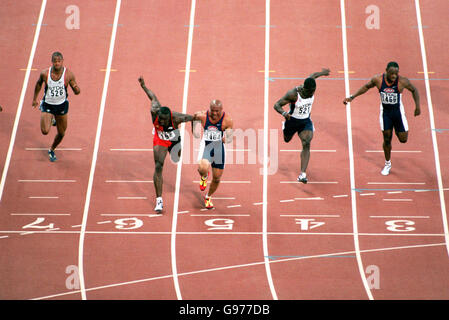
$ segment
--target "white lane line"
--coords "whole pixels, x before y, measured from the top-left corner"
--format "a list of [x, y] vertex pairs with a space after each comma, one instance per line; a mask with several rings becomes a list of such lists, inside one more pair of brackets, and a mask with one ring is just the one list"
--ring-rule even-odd
[[237, 198], [233, 197], [215, 197], [212, 199], [217, 200], [234, 200]]
[[0, 236], [0, 239], [7, 238], [10, 236]]
[[84, 242], [91, 197], [93, 183], [100, 142], [105, 106], [111, 70], [112, 61], [115, 42], [118, 22], [120, 10], [121, 0], [117, 0], [114, 16], [112, 31], [109, 48], [107, 65], [105, 75], [101, 101], [100, 106], [98, 121], [93, 152], [86, 195], [86, 199], [84, 207], [80, 236], [79, 240], [78, 261], [79, 282], [81, 295], [82, 300], [86, 300], [86, 294], [84, 278]]
[[449, 256], [449, 229], [447, 217], [445, 197], [444, 197], [442, 177], [441, 172], [439, 151], [438, 146], [436, 134], [432, 100], [431, 95], [426, 53], [421, 14], [419, 0], [415, 0], [416, 13], [417, 17], [418, 29], [420, 42], [421, 52], [423, 67], [425, 82], [426, 94], [430, 120], [431, 128], [431, 134], [433, 145], [436, 170], [439, 194], [441, 211], [444, 231], [445, 235], [446, 249]]
[[[223, 180], [225, 181], [220, 180], [220, 184], [245, 184], [249, 184], [252, 182], [250, 181], [235, 181]], [[201, 181], [197, 180], [199, 181], [191, 181], [194, 183], [198, 183]]]
[[100, 216], [111, 216], [123, 217], [121, 216], [130, 217], [154, 217], [163, 216], [159, 214], [100, 214]]
[[[182, 300], [181, 290], [180, 289], [177, 270], [176, 247], [176, 235], [178, 212], [179, 200], [180, 194], [181, 172], [184, 152], [182, 152], [178, 164], [177, 162], [176, 180], [174, 200], [173, 208], [170, 246], [171, 248], [171, 263], [174, 287], [176, 294], [178, 300]], [[185, 72], [182, 106], [182, 113], [187, 113], [187, 107], [189, 83], [190, 76], [192, 48], [195, 14], [196, 0], [192, 0], [191, 3], [189, 23], [189, 27], [187, 48]], [[185, 123], [182, 123], [180, 128], [181, 144], [182, 149], [184, 144]]]
[[383, 199], [383, 201], [398, 202], [410, 202], [414, 200], [412, 199]]
[[[420, 153], [423, 151], [417, 150], [393, 150], [390, 152], [399, 153]], [[367, 150], [364, 152], [371, 153], [384, 153], [384, 151], [382, 150]]]
[[308, 198], [294, 198], [294, 200], [299, 200], [297, 201], [306, 200], [313, 200], [311, 201], [316, 200], [324, 200], [324, 198], [320, 197], [312, 197]]
[[293, 202], [296, 200], [294, 199], [289, 199], [285, 200], [281, 200], [278, 202], [284, 203], [289, 202]]
[[296, 214], [282, 214], [279, 216], [284, 217], [314, 217], [331, 218], [337, 218], [341, 216], [339, 215], [335, 215], [317, 214], [304, 214], [300, 215]]
[[[81, 148], [58, 148], [58, 151], [80, 151], [83, 149]], [[49, 149], [47, 148], [25, 148], [26, 151], [46, 151]]]
[[69, 216], [72, 214], [66, 213], [12, 213], [9, 215], [16, 216]]
[[[355, 191], [356, 183], [355, 185], [354, 162], [352, 134], [352, 128], [350, 103], [346, 103], [347, 130], [350, 173], [351, 196], [352, 214], [353, 229], [354, 235], [353, 237], [356, 257], [359, 271], [361, 278], [363, 284], [368, 297], [371, 301], [374, 299], [369, 285], [367, 281], [363, 265], [359, 243], [358, 226], [357, 216], [356, 195]], [[342, 29], [341, 27], [342, 35], [344, 68], [345, 90], [345, 95], [347, 98], [350, 94], [349, 78], [348, 69], [349, 71], [348, 61], [346, 25], [345, 4], [345, 0], [340, 0], [341, 15]]]
[[[280, 149], [280, 152], [302, 152], [302, 149]], [[310, 152], [314, 152], [329, 153], [333, 153], [337, 151], [335, 150], [310, 150]]]
[[[235, 265], [192, 271], [178, 274], [180, 276], [186, 276], [195, 274], [234, 269], [257, 266], [265, 264], [265, 260], [260, 262], [255, 262], [244, 264]], [[160, 276], [151, 278], [147, 278], [130, 281], [111, 284], [85, 289], [88, 291], [95, 291], [109, 288], [135, 284], [145, 282], [153, 281], [170, 278], [173, 276], [171, 275]], [[343, 255], [354, 254], [356, 251], [347, 251], [343, 252], [339, 252], [324, 254], [309, 256], [294, 257], [290, 258], [274, 260], [270, 261], [270, 263], [279, 263], [288, 262], [294, 260], [312, 259], [333, 256], [339, 256]], [[396, 247], [392, 247], [362, 250], [363, 253], [368, 253], [386, 251], [431, 247], [440, 246], [444, 246], [446, 243], [435, 243], [431, 244], [425, 244]], [[30, 300], [42, 300], [80, 293], [80, 290], [72, 290], [72, 291], [56, 294], [34, 298]]]
[[230, 208], [241, 207], [241, 205], [231, 205], [227, 206], [227, 208]]
[[[334, 181], [309, 181], [308, 184], [338, 184], [338, 182]], [[280, 181], [281, 184], [302, 184], [296, 180], [292, 181]]]
[[189, 211], [178, 211], [178, 215], [179, 214], [189, 213]]
[[376, 194], [374, 193], [361, 193], [358, 195], [363, 196], [372, 196]]
[[145, 149], [129, 148], [128, 149], [122, 148], [111, 148], [108, 150], [113, 151], [130, 152], [151, 152], [154, 150], [152, 149]]
[[269, 285], [270, 291], [274, 300], [278, 300], [271, 273], [270, 262], [268, 258], [268, 238], [267, 234], [268, 222], [268, 214], [267, 205], [268, 193], [267, 195], [268, 187], [268, 153], [269, 109], [269, 70], [270, 34], [270, 0], [265, 0], [265, 47], [264, 52], [265, 56], [264, 69], [264, 121], [263, 144], [263, 182], [262, 223], [264, 264], [268, 283]]
[[153, 183], [153, 180], [105, 180], [106, 183]]
[[59, 196], [28, 196], [29, 199], [59, 199]]
[[254, 203], [252, 204], [254, 205], [263, 205], [264, 202], [256, 202]]
[[100, 221], [102, 222], [97, 222], [97, 224], [104, 224], [111, 223], [111, 221]]
[[389, 191], [391, 192], [387, 192], [387, 194], [400, 194], [403, 192], [401, 191]]
[[427, 184], [424, 182], [367, 182], [368, 185], [422, 185]]
[[128, 197], [122, 196], [117, 197], [118, 200], [146, 200], [147, 198], [148, 197], [142, 196]]
[[340, 198], [347, 197], [350, 195], [334, 195], [333, 198]]
[[200, 217], [211, 216], [227, 216], [225, 217], [234, 216], [251, 216], [248, 214], [190, 214], [191, 217], [196, 216]]
[[47, 0], [43, 0], [41, 6], [37, 24], [36, 23], [36, 27], [33, 42], [30, 53], [26, 70], [21, 92], [14, 122], [9, 145], [1, 178], [0, 183], [0, 203], [2, 200], [2, 198], [9, 168], [13, 150], [17, 133], [18, 126], [23, 106], [28, 84], [31, 71], [35, 54], [38, 41], [43, 19], [46, 6]]
[[428, 216], [368, 216], [371, 218], [407, 218], [418, 219], [422, 219], [420, 218], [424, 219], [431, 218]]
[[72, 225], [74, 226], [70, 226], [73, 228], [81, 227], [83, 225]]
[[28, 179], [21, 179], [17, 181], [21, 183], [74, 183], [77, 181], [75, 180], [59, 180], [55, 179], [51, 180], [46, 180]]

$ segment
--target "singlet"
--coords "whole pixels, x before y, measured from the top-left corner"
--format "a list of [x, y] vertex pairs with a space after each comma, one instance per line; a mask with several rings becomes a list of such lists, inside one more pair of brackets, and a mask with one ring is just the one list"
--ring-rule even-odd
[[313, 96], [309, 98], [305, 99], [301, 97], [299, 92], [297, 92], [297, 100], [295, 103], [291, 103], [290, 106], [290, 110], [289, 114], [294, 118], [299, 119], [305, 119], [310, 118], [311, 110], [312, 112], [312, 107], [314, 100], [314, 96]]
[[209, 117], [209, 113], [207, 110], [206, 117], [206, 121], [204, 127], [204, 133], [203, 138], [206, 143], [207, 144], [213, 142], [220, 142], [222, 143], [223, 132], [222, 123], [225, 116], [224, 112], [222, 116], [218, 122], [214, 124], [210, 121]]
[[64, 82], [66, 69], [65, 66], [61, 76], [59, 80], [55, 81], [51, 78], [51, 73], [52, 67], [50, 67], [48, 73], [47, 81], [45, 87], [45, 89], [43, 101], [48, 104], [55, 105], [59, 105], [65, 102], [68, 96], [67, 89]]
[[169, 126], [164, 126], [160, 125], [158, 119], [158, 115], [156, 118], [154, 122], [153, 123], [154, 127], [153, 130], [153, 134], [157, 133], [158, 137], [160, 140], [171, 141], [175, 142], [176, 141], [180, 138], [180, 134], [179, 129], [178, 129], [174, 127], [172, 115], [170, 113], [170, 118], [171, 124], [167, 125]]
[[399, 108], [399, 107], [401, 103], [401, 98], [402, 94], [400, 92], [398, 87], [399, 77], [397, 77], [394, 83], [390, 86], [387, 83], [385, 79], [385, 74], [383, 74], [382, 77], [382, 81], [381, 88], [379, 89], [382, 106], [389, 109], [395, 108]]

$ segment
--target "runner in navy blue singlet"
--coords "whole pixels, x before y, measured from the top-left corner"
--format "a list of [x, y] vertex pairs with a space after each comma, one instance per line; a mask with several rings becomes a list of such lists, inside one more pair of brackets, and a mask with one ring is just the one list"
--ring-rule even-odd
[[208, 191], [204, 199], [205, 207], [212, 210], [213, 206], [211, 195], [217, 190], [225, 165], [225, 149], [224, 144], [232, 141], [232, 136], [233, 120], [223, 110], [221, 101], [217, 100], [213, 100], [210, 104], [209, 110], [195, 113], [194, 120], [200, 122], [203, 129], [203, 137], [201, 142], [198, 162], [199, 164], [198, 171], [200, 175], [200, 191], [206, 190], [209, 173], [209, 168], [212, 167], [212, 181]]
[[382, 175], [389, 175], [391, 168], [391, 151], [392, 147], [391, 142], [394, 129], [396, 135], [401, 143], [406, 143], [408, 138], [408, 125], [402, 101], [402, 92], [404, 88], [411, 92], [415, 103], [415, 108], [414, 115], [417, 116], [421, 114], [420, 105], [420, 100], [417, 88], [405, 77], [399, 75], [399, 65], [395, 62], [389, 62], [385, 73], [373, 77], [368, 83], [363, 86], [354, 94], [349, 97], [344, 99], [343, 104], [350, 102], [356, 97], [366, 92], [373, 87], [377, 87], [380, 94], [380, 126], [383, 133], [383, 147], [385, 158], [385, 165], [381, 172]]

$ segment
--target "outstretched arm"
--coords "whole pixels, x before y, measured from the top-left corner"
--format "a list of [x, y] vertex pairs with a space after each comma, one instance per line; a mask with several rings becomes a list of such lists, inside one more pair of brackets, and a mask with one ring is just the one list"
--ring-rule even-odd
[[76, 82], [74, 74], [71, 72], [69, 72], [69, 84], [71, 87], [75, 95], [81, 94], [80, 93], [80, 89], [77, 83]]
[[151, 112], [153, 113], [157, 113], [161, 107], [161, 105], [156, 96], [151, 90], [147, 88], [145, 84], [144, 79], [141, 75], [138, 80], [142, 88], [152, 102]]
[[36, 83], [34, 93], [32, 105], [34, 108], [37, 107], [38, 103], [37, 98], [42, 87], [42, 85], [45, 81], [44, 76], [45, 78], [46, 72], [42, 71]]
[[189, 122], [194, 120], [194, 116], [187, 114], [180, 113], [176, 112], [172, 112], [172, 116], [174, 121], [175, 122], [179, 124], [183, 122]]
[[328, 76], [330, 73], [330, 69], [326, 68], [322, 68], [322, 71], [320, 72], [315, 72], [313, 73], [308, 77], [316, 79], [317, 78], [321, 76]]
[[294, 102], [296, 101], [297, 97], [296, 93], [296, 89], [291, 89], [293, 90], [288, 91], [283, 97], [276, 102], [273, 108], [280, 114], [286, 118], [287, 120], [290, 119], [290, 114], [286, 111], [283, 110], [283, 106], [289, 103]]
[[373, 77], [369, 82], [364, 85], [354, 94], [349, 97], [344, 99], [342, 103], [347, 104], [348, 102], [352, 102], [355, 98], [356, 97], [365, 93], [370, 89], [376, 86], [376, 77]]
[[414, 116], [416, 116], [420, 115], [421, 111], [420, 110], [420, 99], [418, 90], [407, 78], [403, 77], [401, 77], [404, 87], [405, 88], [411, 92], [415, 103], [415, 107]]

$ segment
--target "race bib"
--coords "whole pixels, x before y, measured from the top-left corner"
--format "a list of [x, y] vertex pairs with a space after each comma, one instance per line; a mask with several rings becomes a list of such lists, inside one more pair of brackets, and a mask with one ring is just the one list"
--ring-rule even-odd
[[157, 132], [159, 139], [168, 141], [175, 140], [177, 136], [176, 131], [176, 130], [168, 132], [162, 131], [157, 131]]
[[397, 104], [398, 102], [398, 94], [396, 93], [389, 93], [381, 92], [381, 100], [383, 104]]
[[222, 140], [222, 132], [220, 131], [212, 131], [206, 130], [204, 133], [204, 137], [205, 141], [218, 141]]

